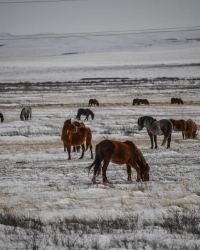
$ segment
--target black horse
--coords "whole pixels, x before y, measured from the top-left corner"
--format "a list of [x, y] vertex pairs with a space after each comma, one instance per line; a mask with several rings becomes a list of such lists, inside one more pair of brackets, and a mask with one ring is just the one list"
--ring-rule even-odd
[[137, 99], [133, 99], [133, 101], [132, 105], [141, 105], [139, 104], [149, 105], [149, 101], [146, 99], [141, 99], [135, 98]]
[[78, 109], [76, 118], [74, 118], [80, 120], [81, 119], [81, 115], [82, 115], [86, 116], [85, 120], [89, 120], [88, 119], [90, 115], [93, 121], [94, 117], [94, 113], [89, 109], [85, 109], [79, 108], [81, 109]]
[[146, 128], [151, 141], [151, 147], [153, 150], [153, 139], [154, 137], [155, 148], [157, 148], [157, 135], [164, 135], [164, 138], [162, 143], [161, 146], [164, 146], [167, 140], [167, 148], [170, 148], [171, 137], [173, 126], [170, 120], [166, 119], [162, 119], [158, 121], [152, 117], [150, 116], [143, 116], [138, 119], [138, 130], [142, 130], [144, 126]]
[[183, 104], [183, 100], [180, 98], [171, 98], [171, 104]]
[[4, 121], [4, 117], [2, 113], [0, 113], [0, 121], [3, 122]]
[[20, 119], [23, 121], [24, 120], [28, 120], [30, 118], [31, 121], [32, 112], [32, 108], [30, 107], [23, 107], [23, 108], [20, 115]]

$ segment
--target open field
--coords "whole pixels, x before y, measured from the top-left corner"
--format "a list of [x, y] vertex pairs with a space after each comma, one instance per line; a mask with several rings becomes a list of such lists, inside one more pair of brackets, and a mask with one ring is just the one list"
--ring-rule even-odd
[[[199, 215], [200, 199], [200, 138], [183, 140], [180, 132], [173, 132], [170, 150], [160, 146], [163, 136], [158, 137], [159, 148], [155, 150], [150, 149], [150, 142], [146, 129], [138, 132], [137, 125], [137, 120], [140, 116], [151, 115], [157, 119], [167, 118], [184, 119], [193, 119], [200, 128], [200, 79], [161, 78], [147, 79], [101, 79], [83, 79], [79, 81], [48, 83], [38, 83], [0, 84], [1, 97], [0, 102], [0, 112], [4, 113], [5, 122], [0, 124], [0, 174], [1, 178], [0, 187], [0, 249], [198, 249], [200, 242], [200, 219]], [[94, 121], [90, 119], [84, 123], [91, 128], [93, 135], [93, 152], [97, 143], [106, 138], [123, 141], [132, 140], [142, 152], [151, 168], [149, 183], [136, 183], [136, 171], [132, 171], [133, 183], [127, 183], [126, 166], [118, 166], [111, 163], [108, 168], [107, 177], [113, 184], [109, 186], [103, 185], [99, 175], [97, 184], [93, 185], [85, 169], [91, 162], [89, 151], [86, 152], [84, 159], [80, 160], [78, 153], [72, 153], [72, 160], [68, 161], [60, 137], [63, 124], [66, 119], [75, 119], [77, 108], [86, 107], [90, 98], [95, 98], [100, 102], [100, 107], [90, 107], [95, 115]], [[20, 121], [20, 112], [24, 104], [32, 106], [33, 111], [32, 120]], [[132, 102], [135, 97], [142, 98], [148, 98], [150, 106], [132, 106]], [[184, 105], [171, 105], [169, 100], [173, 97], [182, 97]]]

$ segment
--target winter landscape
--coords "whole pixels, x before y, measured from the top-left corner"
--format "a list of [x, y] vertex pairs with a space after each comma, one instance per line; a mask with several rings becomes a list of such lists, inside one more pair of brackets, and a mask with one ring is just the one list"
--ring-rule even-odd
[[[137, 121], [140, 116], [150, 115], [157, 119], [193, 119], [200, 129], [200, 35], [199, 30], [185, 31], [177, 31], [136, 34], [80, 34], [59, 37], [51, 34], [34, 36], [13, 36], [4, 33], [0, 34], [0, 111], [4, 116], [4, 122], [0, 124], [0, 249], [134, 249], [138, 250], [169, 249], [200, 249], [200, 146], [199, 131], [196, 139], [183, 140], [181, 132], [173, 131], [170, 150], [161, 145], [163, 136], [158, 137], [158, 149], [151, 149], [150, 140], [146, 130], [138, 131]], [[89, 98], [96, 98], [101, 105], [89, 107], [95, 114], [95, 119], [86, 121], [82, 120], [92, 131], [93, 152], [95, 152], [95, 145], [104, 139], [112, 139], [121, 141], [132, 140], [142, 152], [151, 169], [149, 182], [136, 182], [136, 172], [132, 170], [133, 182], [127, 182], [126, 166], [110, 163], [106, 174], [112, 185], [103, 185], [101, 175], [97, 179], [97, 185], [91, 182], [92, 174], [88, 175], [86, 168], [92, 163], [88, 149], [83, 159], [79, 159], [80, 153], [72, 153], [72, 160], [68, 160], [68, 154], [64, 152], [61, 137], [62, 127], [66, 119], [75, 119], [78, 108], [87, 108]], [[23, 106], [32, 106], [32, 120], [20, 121], [20, 113]], [[133, 98], [149, 99], [150, 105], [132, 106]], [[183, 98], [184, 104], [171, 104], [171, 97]]]

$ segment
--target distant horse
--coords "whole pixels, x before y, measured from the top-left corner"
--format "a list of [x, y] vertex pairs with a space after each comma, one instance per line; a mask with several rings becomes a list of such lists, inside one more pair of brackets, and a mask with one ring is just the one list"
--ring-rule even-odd
[[4, 121], [4, 117], [2, 113], [0, 113], [0, 119], [2, 123]]
[[157, 135], [164, 135], [164, 138], [162, 143], [161, 146], [164, 146], [167, 140], [167, 148], [170, 148], [171, 137], [172, 131], [173, 126], [170, 120], [167, 119], [163, 119], [158, 121], [152, 117], [150, 116], [143, 116], [138, 119], [138, 130], [142, 130], [144, 126], [146, 128], [151, 141], [151, 149], [153, 149], [153, 140], [154, 138], [155, 148], [157, 148]]
[[126, 163], [126, 167], [128, 176], [127, 180], [132, 182], [131, 173], [131, 167], [135, 169], [137, 173], [137, 181], [149, 181], [149, 176], [150, 168], [141, 152], [132, 141], [127, 141], [123, 142], [111, 140], [106, 139], [97, 144], [95, 150], [96, 154], [94, 162], [88, 167], [87, 166], [88, 172], [89, 175], [91, 169], [93, 168], [94, 173], [93, 174], [92, 182], [96, 184], [96, 178], [101, 172], [101, 163], [103, 160], [102, 175], [103, 179], [103, 183], [109, 183], [109, 182], [106, 175], [106, 171], [108, 166], [110, 162], [121, 165]]
[[88, 105], [89, 106], [95, 105], [94, 106], [96, 105], [99, 106], [99, 102], [95, 99], [90, 99]]
[[133, 101], [132, 105], [141, 105], [139, 104], [149, 105], [149, 101], [146, 99], [141, 99], [135, 98], [137, 99], [133, 99]]
[[89, 109], [85, 109], [79, 108], [81, 109], [78, 109], [76, 118], [74, 118], [80, 120], [81, 119], [81, 115], [82, 115], [86, 116], [85, 120], [88, 120], [90, 114], [93, 121], [94, 117], [94, 113]]
[[20, 119], [23, 120], [28, 120], [29, 118], [29, 116], [31, 121], [32, 111], [31, 107], [23, 107], [23, 108], [20, 115]]
[[181, 98], [171, 98], [171, 104], [183, 104], [183, 102]]
[[76, 127], [71, 120], [71, 119], [67, 120], [66, 120], [63, 127], [62, 132], [61, 138], [63, 142], [65, 147], [67, 148], [68, 154], [68, 160], [71, 160], [71, 146], [81, 146], [82, 148], [82, 153], [80, 158], [81, 160], [84, 156], [85, 148], [84, 144], [86, 141], [86, 150], [89, 146], [91, 154], [91, 159], [93, 159], [92, 144], [91, 142], [92, 138], [92, 133], [90, 129], [90, 128], [82, 126], [80, 127]]
[[191, 139], [195, 139], [197, 136], [197, 124], [193, 121], [190, 119], [186, 121], [182, 119], [180, 120], [178, 120], [170, 119], [171, 123], [172, 121], [173, 126], [173, 130], [176, 131], [181, 131], [182, 133], [182, 135], [183, 139], [187, 138]]

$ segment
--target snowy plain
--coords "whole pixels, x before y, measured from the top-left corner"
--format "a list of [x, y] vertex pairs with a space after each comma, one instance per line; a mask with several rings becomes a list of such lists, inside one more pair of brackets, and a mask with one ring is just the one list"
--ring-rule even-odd
[[[138, 132], [137, 119], [141, 116], [150, 115], [157, 119], [167, 118], [184, 119], [193, 119], [200, 128], [200, 30], [161, 33], [112, 35], [86, 35], [59, 37], [52, 35], [40, 35], [32, 37], [14, 37], [7, 34], [0, 34], [0, 111], [4, 116], [4, 122], [0, 124], [0, 213], [0, 249], [172, 249], [198, 249], [200, 244], [200, 140], [198, 135], [196, 139], [183, 140], [180, 132], [173, 132], [170, 150], [160, 146], [163, 136], [158, 137], [159, 146], [157, 150], [150, 149], [150, 142], [146, 129]], [[87, 150], [84, 159], [79, 159], [80, 153], [72, 153], [72, 160], [68, 161], [60, 137], [64, 121], [70, 118], [74, 121], [78, 107], [87, 108], [89, 98], [96, 98], [100, 103], [100, 107], [90, 107], [96, 116], [94, 120], [90, 119], [84, 123], [91, 128], [93, 136], [93, 152], [97, 143], [104, 139], [132, 140], [142, 152], [151, 169], [149, 183], [136, 183], [136, 172], [132, 171], [133, 183], [127, 182], [126, 167], [110, 163], [106, 174], [113, 185], [103, 185], [99, 175], [97, 184], [93, 185], [85, 169], [92, 161]], [[42, 229], [20, 227], [10, 222], [21, 218], [27, 221], [34, 218], [42, 224]], [[32, 120], [20, 121], [20, 112], [24, 105], [32, 106], [33, 111]], [[132, 106], [133, 99], [138, 97], [149, 99], [150, 106]], [[171, 97], [181, 97], [185, 105], [170, 105]], [[8, 223], [8, 217], [12, 218]]]

